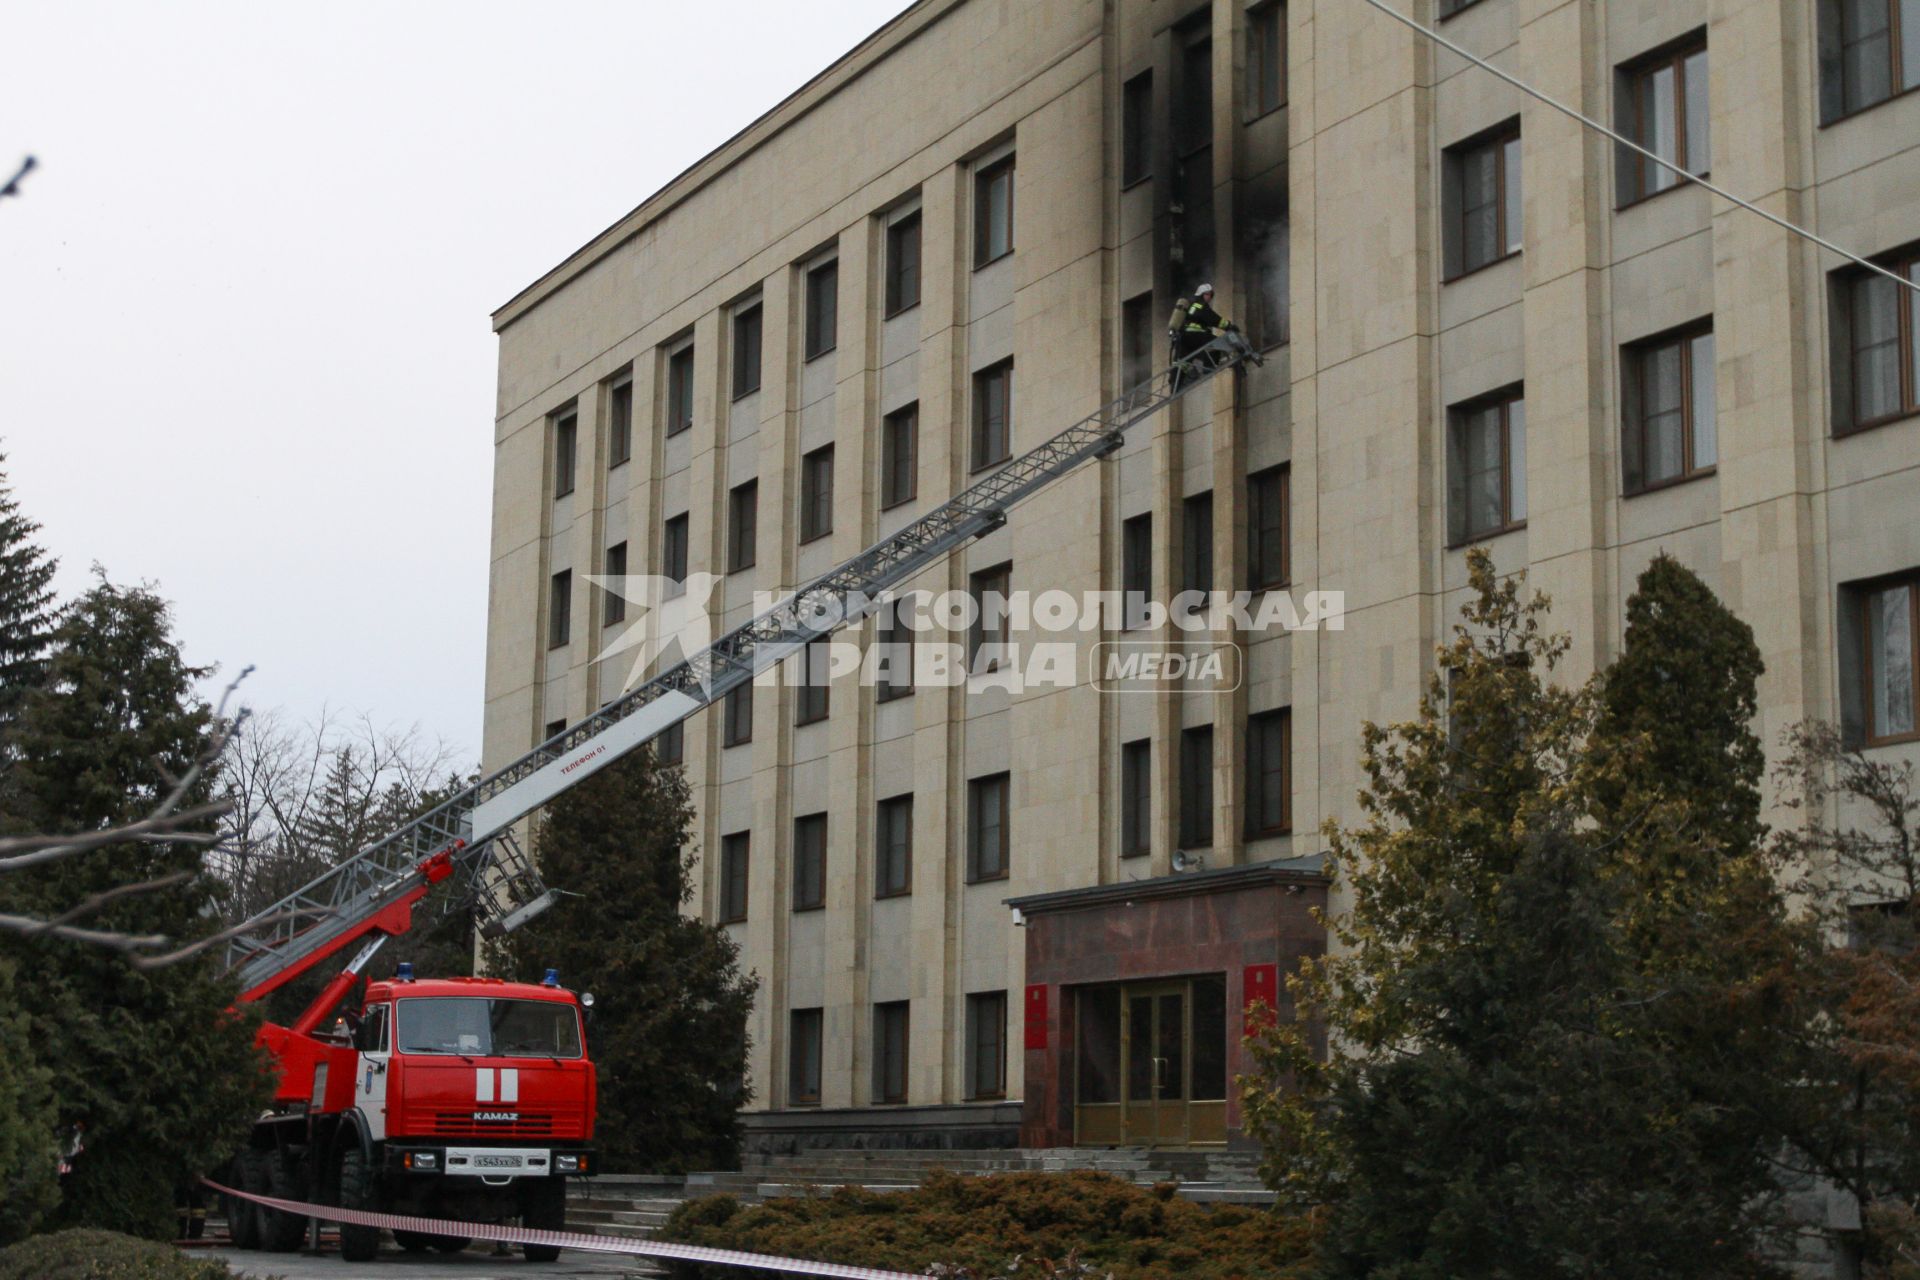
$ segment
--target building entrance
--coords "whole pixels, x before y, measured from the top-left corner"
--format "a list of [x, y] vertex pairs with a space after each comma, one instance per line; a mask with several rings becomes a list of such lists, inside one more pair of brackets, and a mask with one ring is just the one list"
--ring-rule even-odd
[[1225, 975], [1215, 974], [1185, 978], [1084, 987], [1076, 993], [1075, 1142], [1080, 1145], [1178, 1146], [1223, 1144], [1226, 1139], [1227, 1055]]

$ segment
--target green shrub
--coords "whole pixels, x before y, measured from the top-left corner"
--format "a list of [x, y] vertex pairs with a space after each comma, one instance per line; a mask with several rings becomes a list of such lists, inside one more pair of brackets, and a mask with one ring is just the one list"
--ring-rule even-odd
[[35, 1237], [0, 1251], [0, 1280], [232, 1280], [233, 1274], [222, 1260], [187, 1255], [171, 1246], [98, 1229], [77, 1228]]
[[[918, 1273], [934, 1268], [951, 1277], [1091, 1275], [1119, 1280], [1235, 1280], [1239, 1277], [1285, 1278], [1302, 1275], [1310, 1258], [1313, 1232], [1306, 1219], [1231, 1205], [1214, 1209], [1179, 1198], [1170, 1185], [1148, 1189], [1104, 1174], [1083, 1171], [1064, 1174], [1012, 1173], [973, 1177], [938, 1172], [915, 1191], [880, 1193], [850, 1187], [744, 1207], [728, 1195], [686, 1202], [677, 1208], [658, 1236], [659, 1240]], [[675, 1280], [738, 1280], [738, 1269], [670, 1262]]]

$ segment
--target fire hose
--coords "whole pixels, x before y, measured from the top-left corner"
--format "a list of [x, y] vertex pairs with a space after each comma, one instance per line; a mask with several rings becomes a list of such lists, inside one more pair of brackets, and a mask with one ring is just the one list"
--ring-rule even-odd
[[522, 1245], [543, 1245], [591, 1252], [639, 1256], [741, 1267], [842, 1280], [925, 1280], [914, 1273], [788, 1258], [749, 1252], [551, 1230], [523, 1228], [364, 1211], [278, 1198], [234, 1189], [205, 1178], [202, 1183], [215, 1192], [296, 1216], [350, 1225], [451, 1236]]

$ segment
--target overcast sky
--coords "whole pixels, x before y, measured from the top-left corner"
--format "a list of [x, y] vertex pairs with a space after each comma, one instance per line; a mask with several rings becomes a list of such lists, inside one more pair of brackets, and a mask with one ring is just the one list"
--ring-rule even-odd
[[94, 4], [65, 1], [0, 8], [0, 164], [8, 175], [28, 152], [41, 161], [17, 199], [0, 200], [0, 442], [13, 490], [61, 562], [61, 591], [82, 590], [96, 562], [117, 582], [152, 581], [174, 605], [188, 659], [232, 670], [254, 663], [248, 701], [310, 719], [325, 705], [443, 737], [467, 759], [477, 756], [481, 720], [496, 344], [487, 319], [494, 308], [905, 7], [906, 0], [725, 0], [721, 3]]

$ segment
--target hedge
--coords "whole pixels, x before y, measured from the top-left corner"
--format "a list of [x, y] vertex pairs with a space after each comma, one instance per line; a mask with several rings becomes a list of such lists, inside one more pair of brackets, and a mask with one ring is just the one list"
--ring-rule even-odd
[[0, 1280], [232, 1280], [233, 1273], [222, 1260], [186, 1255], [170, 1245], [91, 1228], [76, 1228], [33, 1237], [0, 1251]]
[[[728, 1194], [684, 1202], [658, 1233], [661, 1240], [951, 1277], [1110, 1276], [1115, 1280], [1280, 1280], [1305, 1275], [1311, 1254], [1312, 1224], [1299, 1217], [1236, 1205], [1209, 1207], [1181, 1199], [1170, 1182], [1148, 1188], [1089, 1170], [1062, 1174], [1015, 1172], [974, 1177], [935, 1172], [918, 1190], [876, 1193], [847, 1185], [831, 1192], [779, 1198], [747, 1207]], [[675, 1280], [740, 1280], [737, 1269], [670, 1262]]]

